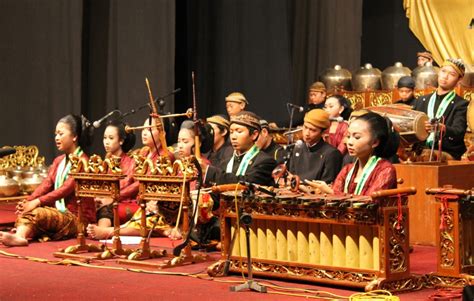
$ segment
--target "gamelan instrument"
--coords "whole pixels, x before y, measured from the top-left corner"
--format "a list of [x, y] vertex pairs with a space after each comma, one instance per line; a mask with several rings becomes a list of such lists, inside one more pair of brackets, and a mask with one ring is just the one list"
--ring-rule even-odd
[[428, 276], [429, 283], [434, 286], [462, 287], [468, 285], [474, 285], [474, 190], [468, 190], [454, 189], [450, 187], [443, 187], [441, 188], [430, 188], [426, 189], [426, 194], [434, 195], [436, 202], [436, 219], [437, 229], [432, 229], [438, 233], [436, 237], [437, 259], [437, 271]]
[[395, 129], [400, 135], [402, 144], [408, 146], [417, 142], [421, 142], [426, 140], [429, 134], [425, 128], [425, 122], [429, 120], [428, 116], [423, 112], [412, 110], [406, 106], [394, 104], [391, 105], [367, 107], [366, 109], [379, 114], [390, 119], [392, 122]]
[[226, 275], [227, 269], [231, 272], [246, 273], [246, 246], [243, 226], [237, 224], [237, 217], [244, 213], [251, 216], [253, 221], [250, 227], [250, 245], [254, 275], [300, 280], [363, 288], [367, 291], [375, 289], [386, 289], [392, 291], [399, 291], [420, 288], [420, 281], [410, 275], [409, 255], [408, 196], [417, 192], [413, 187], [375, 192], [371, 196], [333, 195], [320, 195], [296, 193], [279, 189], [274, 197], [257, 192], [253, 194], [243, 193], [236, 196], [234, 190], [221, 194], [221, 226], [222, 260], [208, 267], [208, 274], [215, 276]]

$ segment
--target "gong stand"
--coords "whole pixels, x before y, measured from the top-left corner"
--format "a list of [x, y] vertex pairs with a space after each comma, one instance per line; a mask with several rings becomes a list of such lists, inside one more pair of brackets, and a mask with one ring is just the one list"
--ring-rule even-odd
[[[103, 162], [98, 155], [93, 155], [89, 161], [77, 157], [71, 158], [73, 166], [69, 175], [75, 180], [75, 196], [77, 197], [78, 213], [77, 217], [78, 221], [77, 245], [73, 245], [54, 253], [54, 257], [91, 260], [96, 259], [108, 259], [117, 256], [125, 256], [131, 253], [131, 250], [123, 249], [119, 234], [120, 222], [118, 212], [118, 203], [120, 195], [120, 180], [126, 177], [122, 173], [119, 167], [120, 162], [117, 157], [116, 160], [106, 159]], [[83, 218], [82, 201], [83, 198], [98, 198], [101, 197], [113, 198], [114, 229], [112, 241], [112, 248], [107, 248], [102, 244], [87, 244], [85, 236], [85, 227]], [[80, 253], [89, 253], [91, 252], [97, 253], [92, 256], [88, 256]]]
[[[189, 176], [185, 178], [175, 172], [174, 175], [147, 175], [135, 176], [135, 179], [139, 181], [139, 200], [141, 209], [141, 240], [139, 248], [128, 256], [128, 260], [118, 260], [119, 263], [160, 268], [165, 268], [200, 262], [207, 260], [207, 256], [200, 254], [193, 254], [190, 244], [187, 244], [182, 250], [180, 255], [176, 257], [161, 250], [151, 250], [150, 245], [150, 238], [152, 229], [147, 228], [145, 207], [148, 201], [170, 202], [175, 202], [178, 204], [182, 201], [182, 209], [181, 213], [182, 227], [182, 234], [189, 233], [189, 227], [190, 223], [189, 216], [189, 208], [192, 204], [190, 193], [190, 182], [195, 180], [195, 176]], [[158, 257], [166, 257], [165, 262], [155, 263], [141, 261]]]

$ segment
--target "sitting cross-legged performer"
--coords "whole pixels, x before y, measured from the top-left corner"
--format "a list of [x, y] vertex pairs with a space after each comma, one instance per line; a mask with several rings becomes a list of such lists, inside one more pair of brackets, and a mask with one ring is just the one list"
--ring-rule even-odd
[[[168, 156], [173, 163], [174, 158], [171, 152], [167, 149], [163, 148], [160, 142], [160, 130], [156, 127], [152, 127], [143, 129], [141, 135], [144, 147], [140, 150], [140, 155], [149, 159], [154, 163], [155, 163], [159, 156]], [[140, 223], [141, 209], [138, 209], [133, 215], [131, 220], [121, 227], [120, 231], [120, 235], [131, 236], [136, 235], [140, 235]], [[104, 239], [110, 237], [113, 233], [113, 227], [101, 227], [91, 223], [87, 228], [87, 232], [90, 237], [96, 239]], [[139, 181], [135, 181], [123, 189], [121, 189], [120, 196], [120, 201], [137, 198], [139, 186]], [[147, 221], [147, 225], [155, 225], [154, 231], [159, 234], [163, 235], [165, 231], [170, 231], [170, 227], [159, 217], [152, 215]], [[156, 212], [156, 210], [152, 210], [156, 207], [156, 202], [147, 202], [147, 206], [150, 212]], [[154, 118], [151, 123], [148, 118], [143, 126], [156, 125]], [[150, 220], [157, 217], [159, 220], [155, 222]]]
[[[107, 126], [104, 132], [103, 140], [103, 144], [106, 151], [106, 157], [120, 157], [120, 167], [123, 173], [126, 177], [120, 181], [120, 189], [123, 190], [134, 182], [133, 176], [134, 160], [126, 154], [135, 144], [136, 138], [133, 132], [127, 133], [125, 130], [125, 123], [118, 121], [111, 121]], [[96, 204], [99, 208], [97, 212], [97, 225], [103, 227], [110, 227], [113, 223], [113, 198], [95, 198]], [[119, 215], [128, 220], [130, 219], [134, 212], [138, 210], [139, 206], [134, 199], [122, 199], [118, 205]]]
[[[73, 178], [68, 176], [72, 165], [68, 155], [73, 154], [87, 159], [87, 155], [83, 152], [82, 147], [87, 146], [90, 141], [92, 131], [83, 118], [75, 115], [67, 115], [58, 121], [55, 131], [55, 140], [57, 148], [63, 154], [54, 159], [47, 176], [26, 201], [20, 202], [17, 206], [16, 233], [0, 232], [0, 241], [6, 246], [27, 246], [30, 239], [53, 240], [60, 240], [75, 237], [78, 231], [77, 206], [77, 200], [75, 196], [75, 183]], [[95, 222], [95, 207], [93, 199], [82, 199], [83, 223]]]
[[209, 166], [203, 165], [203, 170], [206, 170], [205, 183], [215, 183], [220, 184], [237, 183], [241, 180], [257, 184], [266, 185], [273, 185], [274, 183], [271, 174], [276, 165], [276, 161], [265, 153], [260, 151], [258, 147], [255, 143], [259, 135], [261, 129], [260, 124], [260, 119], [256, 114], [246, 111], [242, 111], [231, 117], [230, 134], [231, 143], [234, 149], [234, 154], [226, 163], [225, 169], [210, 165]]
[[333, 182], [341, 168], [342, 156], [340, 152], [334, 147], [325, 142], [322, 138], [323, 133], [330, 125], [329, 114], [321, 109], [314, 109], [305, 114], [303, 128], [303, 143], [295, 147], [292, 152], [290, 160], [289, 170], [290, 174], [299, 176], [301, 180], [321, 180], [329, 183]]
[[399, 138], [397, 133], [389, 126], [390, 124], [387, 119], [376, 113], [369, 112], [351, 121], [348, 130], [348, 139], [347, 144], [349, 154], [357, 159], [356, 161], [345, 166], [338, 175], [332, 187], [322, 181], [316, 181], [316, 184], [323, 193], [336, 194], [342, 194], [346, 193], [358, 195], [369, 195], [375, 191], [387, 189], [392, 189], [397, 187], [397, 181], [395, 168], [387, 159], [395, 154], [399, 143]]

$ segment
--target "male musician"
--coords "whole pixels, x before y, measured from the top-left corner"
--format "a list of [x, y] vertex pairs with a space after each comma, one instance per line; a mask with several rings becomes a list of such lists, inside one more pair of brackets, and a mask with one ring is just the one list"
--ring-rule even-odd
[[433, 57], [431, 52], [429, 51], [424, 51], [422, 52], [418, 52], [417, 55], [417, 64], [419, 67], [423, 66], [428, 62], [433, 63]]
[[246, 111], [242, 111], [231, 117], [230, 126], [230, 137], [232, 146], [234, 150], [234, 154], [226, 163], [225, 169], [210, 165], [207, 168], [205, 179], [205, 183], [213, 182], [218, 184], [237, 183], [242, 180], [256, 184], [267, 185], [273, 185], [273, 181], [271, 174], [276, 165], [276, 161], [258, 148], [255, 144], [261, 130], [260, 119], [256, 114]]
[[256, 143], [260, 150], [266, 153], [271, 157], [276, 160], [278, 164], [283, 163], [283, 148], [273, 141], [273, 136], [271, 135], [269, 123], [266, 120], [262, 119], [260, 121], [261, 131]]
[[[426, 130], [430, 133], [425, 146], [431, 148], [433, 144], [437, 151], [439, 139], [442, 135], [441, 144], [441, 150], [451, 155], [454, 159], [459, 160], [466, 149], [464, 138], [467, 126], [466, 115], [468, 102], [456, 94], [454, 90], [463, 77], [465, 72], [465, 67], [463, 63], [460, 59], [447, 59], [442, 65], [438, 75], [438, 87], [435, 93], [419, 97], [416, 102], [414, 109], [426, 113], [430, 119], [425, 125]], [[439, 136], [434, 131], [437, 126]]]
[[323, 109], [324, 107], [324, 103], [326, 99], [326, 88], [324, 83], [317, 81], [312, 84], [309, 88], [308, 95], [308, 104], [306, 108], [305, 112], [309, 112], [313, 109]]
[[408, 105], [411, 107], [415, 106], [414, 105], [416, 100], [414, 95], [415, 83], [414, 79], [410, 76], [404, 76], [399, 79], [399, 80], [397, 84], [397, 88], [400, 99], [395, 102], [395, 103]]
[[231, 117], [244, 110], [249, 103], [243, 94], [239, 92], [234, 92], [230, 94], [225, 98], [226, 104], [226, 109], [228, 113], [229, 116]]
[[230, 143], [229, 138], [229, 133], [230, 121], [225, 117], [221, 115], [215, 115], [207, 118], [207, 123], [211, 125], [214, 133], [214, 142], [213, 146], [211, 150], [206, 157], [210, 161], [211, 165], [219, 167], [223, 169], [226, 167], [225, 165], [232, 156], [233, 154], [233, 149]]
[[342, 159], [342, 155], [337, 149], [325, 142], [322, 138], [322, 134], [330, 125], [329, 114], [321, 109], [314, 109], [305, 114], [302, 132], [303, 130], [303, 138], [304, 144], [294, 148], [290, 161], [289, 172], [300, 177], [301, 180], [321, 180], [327, 183], [333, 182], [341, 168]]

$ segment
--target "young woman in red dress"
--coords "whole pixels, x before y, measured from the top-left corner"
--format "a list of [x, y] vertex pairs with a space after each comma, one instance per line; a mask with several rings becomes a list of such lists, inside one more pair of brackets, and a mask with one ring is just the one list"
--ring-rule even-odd
[[356, 162], [346, 165], [340, 172], [331, 188], [325, 182], [318, 182], [317, 184], [322, 192], [334, 194], [342, 194], [369, 195], [375, 191], [387, 189], [392, 189], [397, 187], [397, 181], [395, 168], [386, 158], [393, 156], [396, 152], [399, 142], [399, 138], [397, 133], [393, 131], [389, 120], [376, 113], [370, 112], [355, 118], [349, 125], [348, 132], [347, 148], [350, 155], [356, 158]]
[[[82, 148], [90, 144], [92, 131], [84, 118], [74, 115], [67, 115], [58, 121], [55, 132], [55, 141], [58, 150], [63, 153], [54, 160], [49, 170], [48, 175], [41, 184], [28, 198], [17, 205], [17, 211], [18, 217], [15, 225], [16, 233], [0, 232], [0, 241], [6, 246], [27, 246], [30, 239], [47, 239], [58, 240], [70, 238], [76, 236], [78, 228], [77, 217], [77, 200], [74, 192], [75, 186], [74, 179], [68, 176], [72, 165], [68, 156], [72, 154], [87, 158]], [[83, 199], [82, 204], [82, 210], [85, 224], [95, 222], [95, 207], [93, 199]]]
[[[127, 176], [119, 182], [121, 191], [133, 183], [134, 161], [127, 153], [135, 144], [136, 139], [135, 134], [126, 132], [124, 123], [120, 121], [112, 121], [107, 126], [104, 132], [103, 140], [103, 144], [106, 151], [106, 157], [120, 157], [120, 167], [123, 174]], [[99, 226], [107, 227], [113, 225], [113, 219], [112, 198], [96, 198], [96, 204], [99, 208], [97, 212], [97, 221]], [[120, 220], [126, 221], [130, 219], [133, 214], [139, 207], [134, 198], [126, 199], [126, 198], [121, 199], [118, 207]]]
[[350, 103], [348, 99], [340, 95], [335, 95], [330, 97], [326, 100], [324, 110], [328, 113], [331, 120], [331, 124], [329, 128], [326, 132], [327, 135], [326, 142], [338, 149], [344, 156], [347, 152], [347, 148], [345, 140], [348, 127], [347, 121], [349, 118], [352, 111]]

